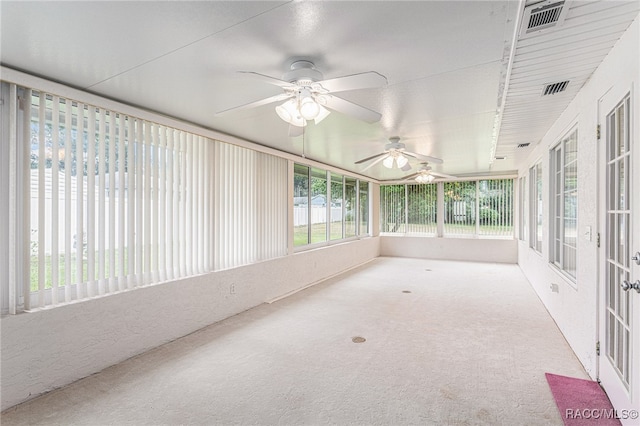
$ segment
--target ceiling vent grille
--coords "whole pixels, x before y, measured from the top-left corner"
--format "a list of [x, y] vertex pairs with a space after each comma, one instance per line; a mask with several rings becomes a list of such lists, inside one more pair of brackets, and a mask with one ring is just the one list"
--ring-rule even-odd
[[517, 147], [518, 148], [524, 148], [529, 146], [531, 144], [529, 143], [520, 143], [522, 144], [518, 144]]
[[568, 8], [567, 1], [547, 0], [546, 1], [538, 2], [525, 7], [520, 34], [520, 38], [524, 38], [528, 36], [536, 34], [543, 30], [555, 27], [564, 22]]
[[560, 92], [563, 92], [566, 88], [569, 82], [568, 80], [560, 82], [559, 82], [546, 85], [544, 88], [543, 95], [541, 96], [553, 95]]

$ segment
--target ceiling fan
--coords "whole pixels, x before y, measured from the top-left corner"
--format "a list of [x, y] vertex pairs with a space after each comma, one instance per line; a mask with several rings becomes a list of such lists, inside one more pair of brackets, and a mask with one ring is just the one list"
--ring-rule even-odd
[[437, 177], [444, 178], [455, 179], [455, 176], [445, 174], [433, 171], [431, 167], [425, 161], [416, 173], [406, 176], [401, 180], [414, 180], [418, 183], [429, 183], [434, 181]]
[[407, 151], [404, 143], [400, 143], [400, 137], [391, 137], [384, 148], [384, 152], [356, 161], [355, 164], [361, 164], [371, 160], [375, 160], [361, 171], [363, 172], [372, 167], [380, 162], [382, 162], [385, 167], [392, 168], [395, 166], [404, 171], [410, 170], [411, 166], [407, 157], [411, 157], [423, 161], [439, 164], [443, 163], [443, 160], [438, 158]]
[[387, 85], [387, 79], [382, 75], [373, 71], [323, 80], [323, 75], [312, 62], [305, 60], [297, 60], [290, 64], [290, 70], [283, 75], [282, 80], [254, 72], [241, 71], [265, 82], [282, 88], [284, 93], [218, 112], [220, 114], [256, 107], [277, 102], [286, 101], [275, 108], [279, 117], [290, 124], [289, 136], [299, 136], [307, 122], [312, 120], [317, 124], [329, 115], [331, 109], [372, 124], [380, 120], [382, 114], [341, 98], [333, 94], [344, 91], [380, 87]]

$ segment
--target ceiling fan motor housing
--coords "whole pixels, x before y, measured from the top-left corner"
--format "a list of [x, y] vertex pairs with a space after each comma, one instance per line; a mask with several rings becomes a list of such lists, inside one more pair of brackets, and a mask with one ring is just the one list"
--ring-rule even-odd
[[317, 70], [312, 62], [301, 60], [292, 63], [288, 72], [283, 75], [283, 80], [305, 86], [317, 81], [321, 81], [323, 78], [323, 74]]
[[389, 152], [392, 151], [404, 151], [406, 146], [402, 143], [396, 142], [391, 142], [385, 145], [385, 151]]

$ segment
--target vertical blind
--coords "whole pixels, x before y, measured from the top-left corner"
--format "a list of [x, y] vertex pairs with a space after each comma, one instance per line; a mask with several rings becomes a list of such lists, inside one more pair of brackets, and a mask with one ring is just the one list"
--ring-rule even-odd
[[406, 189], [405, 185], [382, 185], [380, 188], [380, 227], [381, 232], [390, 233], [402, 233], [406, 232], [406, 207], [405, 203], [406, 197]]
[[437, 203], [437, 184], [414, 184], [406, 186], [407, 198], [408, 203], [406, 208], [407, 214], [407, 232], [432, 235], [436, 235], [437, 231], [437, 221], [436, 217]]
[[[25, 146], [22, 167], [9, 170], [10, 192], [17, 194], [16, 211], [24, 212], [25, 235], [14, 233], [16, 246], [24, 247], [25, 271], [15, 265], [7, 268], [17, 279], [2, 280], [2, 312], [14, 313], [18, 303], [16, 293], [21, 290], [24, 310], [54, 305], [245, 264], [287, 254], [287, 160], [228, 144], [150, 121], [39, 91], [19, 88], [25, 114], [18, 114], [16, 97], [11, 114], [2, 113], [3, 120], [10, 116], [12, 133], [8, 144], [3, 143], [3, 157], [10, 146]], [[1, 211], [11, 224], [3, 229], [3, 234], [21, 221], [6, 208]], [[13, 255], [21, 251], [3, 244]], [[23, 195], [16, 192], [21, 185], [28, 189]]]
[[41, 92], [34, 91], [25, 95], [30, 101], [30, 193], [28, 201], [31, 220], [29, 291], [25, 303], [26, 309], [90, 297], [209, 271], [212, 267], [212, 253], [208, 238], [211, 234], [211, 166], [214, 152], [212, 140], [148, 121]]
[[214, 266], [215, 270], [231, 268], [275, 257], [286, 255], [287, 241], [287, 207], [287, 161], [273, 156], [248, 149], [216, 141], [215, 148], [214, 185], [214, 220], [215, 226], [214, 239], [215, 262]]
[[[383, 185], [380, 189], [380, 231], [387, 233], [417, 233], [431, 235], [438, 235], [438, 225], [441, 224], [444, 236], [472, 236], [513, 237], [513, 179], [497, 179], [493, 180], [442, 182], [429, 184]], [[441, 202], [442, 210], [437, 207]]]

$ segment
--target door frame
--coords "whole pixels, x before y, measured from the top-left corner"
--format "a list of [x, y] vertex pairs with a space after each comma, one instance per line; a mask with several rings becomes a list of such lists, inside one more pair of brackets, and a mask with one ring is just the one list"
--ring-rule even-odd
[[[638, 138], [638, 128], [640, 120], [636, 116], [636, 92], [633, 82], [627, 84], [614, 86], [605, 91], [597, 102], [597, 118], [599, 137], [597, 148], [598, 204], [598, 229], [600, 241], [598, 255], [597, 324], [597, 340], [600, 349], [596, 364], [596, 376], [608, 395], [623, 425], [637, 423], [637, 418], [631, 419], [634, 410], [637, 416], [640, 409], [640, 369], [640, 296], [632, 289], [630, 294], [631, 324], [630, 387], [628, 391], [622, 382], [612, 383], [607, 378], [608, 383], [601, 382], [603, 369], [609, 377], [612, 373], [606, 353], [606, 320], [607, 286], [606, 267], [607, 257], [606, 253], [608, 240], [607, 229], [607, 147], [609, 142], [607, 138], [607, 116], [629, 95], [629, 135], [631, 147], [630, 163], [626, 171], [629, 175], [629, 186], [636, 189], [635, 194], [627, 189], [626, 193], [630, 195], [631, 212], [640, 212], [640, 196], [636, 195], [640, 188], [640, 142]], [[629, 242], [631, 255], [640, 249], [640, 221], [633, 221], [633, 213], [630, 215]], [[640, 279], [640, 267], [631, 262], [631, 282]]]

